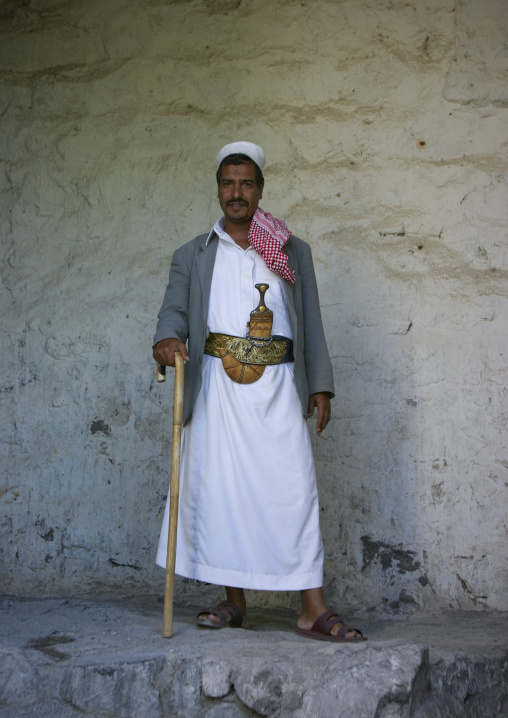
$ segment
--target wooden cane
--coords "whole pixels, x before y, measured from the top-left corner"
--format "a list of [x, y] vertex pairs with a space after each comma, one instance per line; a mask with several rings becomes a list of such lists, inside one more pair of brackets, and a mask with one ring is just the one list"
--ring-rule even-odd
[[[172, 637], [173, 603], [176, 551], [178, 513], [181, 436], [183, 405], [184, 373], [184, 361], [180, 352], [175, 351], [175, 377], [173, 415], [172, 449], [170, 487], [170, 504], [166, 566], [164, 598], [163, 623], [163, 637]], [[161, 382], [165, 381], [165, 366], [157, 365], [157, 381]]]

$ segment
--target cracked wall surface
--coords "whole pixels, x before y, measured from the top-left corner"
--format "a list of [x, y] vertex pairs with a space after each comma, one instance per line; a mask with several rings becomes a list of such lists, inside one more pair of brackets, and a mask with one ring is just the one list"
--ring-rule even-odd
[[[325, 591], [331, 603], [400, 611], [441, 606], [508, 609], [506, 534], [508, 455], [506, 443], [508, 86], [507, 7], [503, 0], [421, 0], [311, 0], [143, 0], [76, 3], [71, 0], [6, 0], [0, 9], [1, 434], [3, 446], [0, 477], [1, 583], [3, 592], [20, 595], [55, 595], [91, 591], [150, 592], [162, 589], [162, 574], [153, 564], [169, 477], [171, 385], [156, 386], [150, 345], [173, 251], [183, 242], [210, 228], [221, 211], [215, 198], [215, 154], [224, 143], [243, 138], [262, 144], [267, 156], [263, 205], [312, 245], [337, 393], [327, 434], [314, 442], [326, 559]], [[213, 590], [179, 580], [176, 595], [187, 601]], [[295, 596], [258, 594], [257, 600], [293, 606]]]

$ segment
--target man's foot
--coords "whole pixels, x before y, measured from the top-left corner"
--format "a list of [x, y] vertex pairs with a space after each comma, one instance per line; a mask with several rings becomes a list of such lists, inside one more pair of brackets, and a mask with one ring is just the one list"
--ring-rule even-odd
[[313, 623], [302, 616], [301, 615], [297, 623], [296, 633], [304, 637], [333, 642], [359, 642], [367, 640], [363, 635], [359, 629], [352, 629], [345, 625], [342, 620], [334, 610], [327, 610], [316, 619]]
[[218, 605], [211, 609], [199, 613], [196, 620], [197, 625], [212, 628], [239, 627], [248, 628], [248, 623], [246, 618], [236, 604], [230, 601], [221, 601]]

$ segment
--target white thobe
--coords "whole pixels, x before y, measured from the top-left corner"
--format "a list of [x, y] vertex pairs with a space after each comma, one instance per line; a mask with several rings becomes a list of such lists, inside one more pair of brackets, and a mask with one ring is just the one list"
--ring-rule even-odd
[[[190, 419], [182, 433], [179, 516], [178, 520], [176, 574], [210, 583], [258, 590], [300, 590], [322, 586], [323, 551], [319, 524], [319, 511], [314, 466], [308, 430], [294, 383], [292, 363], [266, 367], [261, 379], [250, 385], [238, 385], [226, 375], [220, 359], [204, 355], [203, 360], [203, 382]], [[269, 270], [261, 256], [252, 248], [243, 251], [224, 230], [222, 219], [213, 227], [219, 238], [211, 288], [207, 323], [209, 332], [245, 336], [250, 313], [258, 304], [260, 296], [254, 284], [265, 283], [270, 285], [264, 299], [274, 315], [272, 333], [292, 338], [281, 277]], [[166, 565], [169, 507], [168, 497], [156, 561], [162, 568]]]

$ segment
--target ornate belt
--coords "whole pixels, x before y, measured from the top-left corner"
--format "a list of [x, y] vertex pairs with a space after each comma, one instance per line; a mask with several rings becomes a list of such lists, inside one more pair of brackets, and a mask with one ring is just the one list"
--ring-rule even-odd
[[227, 352], [242, 364], [268, 366], [294, 361], [292, 349], [293, 345], [292, 340], [282, 337], [272, 337], [268, 339], [256, 339], [252, 337], [239, 337], [216, 333], [210, 333], [205, 344], [204, 353], [222, 359]]

